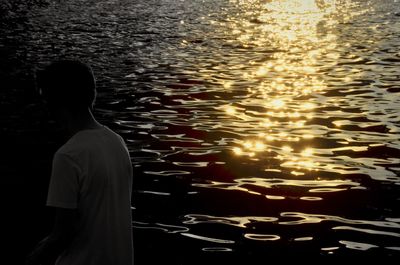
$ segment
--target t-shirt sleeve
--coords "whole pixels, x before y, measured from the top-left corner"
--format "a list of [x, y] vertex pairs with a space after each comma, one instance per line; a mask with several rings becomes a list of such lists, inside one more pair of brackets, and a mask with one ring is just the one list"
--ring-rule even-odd
[[52, 206], [56, 207], [73, 209], [77, 208], [78, 203], [79, 187], [79, 168], [75, 162], [69, 156], [64, 154], [56, 153], [53, 159], [52, 172], [49, 187], [47, 199], [47, 206]]

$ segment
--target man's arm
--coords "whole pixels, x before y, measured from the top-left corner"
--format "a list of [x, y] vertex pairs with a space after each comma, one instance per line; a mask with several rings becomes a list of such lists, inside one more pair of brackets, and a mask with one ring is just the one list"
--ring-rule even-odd
[[26, 265], [47, 264], [54, 263], [55, 260], [64, 249], [71, 243], [73, 238], [75, 234], [78, 221], [78, 214], [77, 209], [58, 208], [57, 206], [55, 213], [55, 221], [53, 230], [51, 234], [38, 243], [36, 247], [32, 252], [27, 258]]

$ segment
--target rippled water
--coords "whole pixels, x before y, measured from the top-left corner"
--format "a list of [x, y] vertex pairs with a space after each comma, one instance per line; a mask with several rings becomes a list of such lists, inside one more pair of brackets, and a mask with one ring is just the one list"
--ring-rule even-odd
[[51, 53], [72, 53], [90, 61], [98, 76], [99, 94], [96, 113], [101, 120], [120, 133], [127, 142], [136, 171], [135, 204], [133, 209], [137, 255], [143, 258], [159, 253], [183, 262], [193, 262], [199, 256], [212, 261], [216, 252], [225, 257], [243, 257], [284, 255], [288, 250], [295, 255], [326, 256], [381, 254], [386, 256], [399, 255], [400, 245], [399, 185], [400, 181], [400, 2], [396, 1], [251, 0], [135, 1], [83, 1], [75, 0], [43, 7], [30, 19], [31, 30], [26, 43], [28, 60], [45, 62]]

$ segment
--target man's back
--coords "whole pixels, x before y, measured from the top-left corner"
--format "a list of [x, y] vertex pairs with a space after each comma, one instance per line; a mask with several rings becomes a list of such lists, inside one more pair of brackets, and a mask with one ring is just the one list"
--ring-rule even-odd
[[78, 209], [79, 221], [76, 235], [70, 246], [58, 259], [56, 265], [128, 265], [133, 264], [131, 203], [132, 181], [132, 168], [128, 152], [122, 138], [106, 127], [99, 129], [91, 129], [79, 131], [63, 146], [55, 154], [53, 162], [53, 170], [49, 190], [47, 205], [56, 207]]

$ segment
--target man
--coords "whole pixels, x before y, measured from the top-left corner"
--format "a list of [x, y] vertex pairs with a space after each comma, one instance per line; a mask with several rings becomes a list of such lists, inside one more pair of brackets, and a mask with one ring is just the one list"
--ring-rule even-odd
[[100, 124], [93, 116], [92, 109], [96, 95], [95, 79], [90, 67], [78, 61], [64, 60], [52, 63], [42, 71], [38, 72], [37, 81], [39, 90], [57, 120], [65, 125], [71, 137], [54, 155], [52, 173], [48, 192], [47, 205], [56, 208], [56, 214], [53, 232], [39, 243], [27, 260], [27, 264], [42, 264], [53, 257], [57, 257], [56, 265], [133, 265], [133, 255], [131, 205], [132, 181], [132, 166], [127, 148], [122, 138], [107, 127]]

